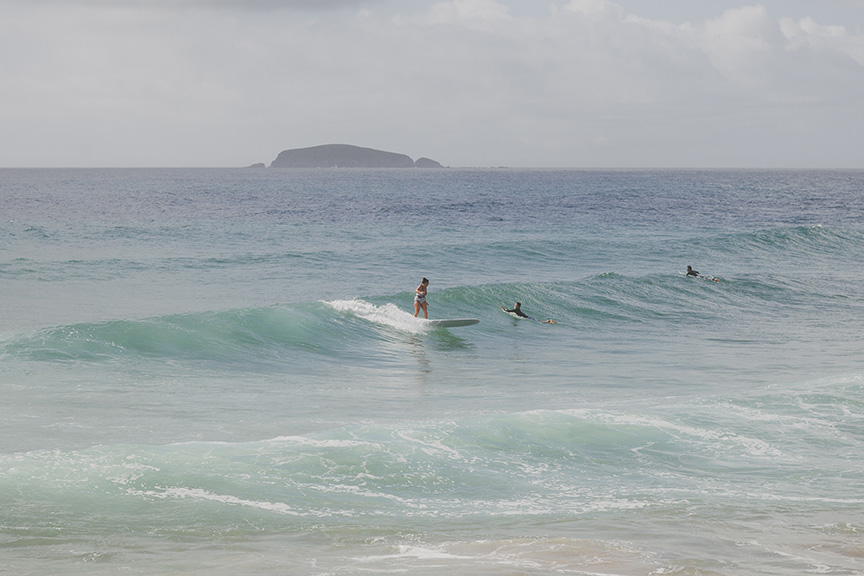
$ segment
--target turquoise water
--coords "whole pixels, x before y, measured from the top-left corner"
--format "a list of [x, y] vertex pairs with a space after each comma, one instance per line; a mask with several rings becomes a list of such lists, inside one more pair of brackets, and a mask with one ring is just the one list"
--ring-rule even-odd
[[[29, 574], [483, 575], [518, 574], [848, 575], [864, 573], [864, 358], [861, 347], [864, 240], [864, 171], [179, 170], [0, 170], [0, 428], [0, 573]], [[476, 326], [431, 330], [412, 317], [413, 291], [423, 275], [429, 278], [429, 317], [479, 317]], [[512, 318], [499, 310], [518, 301], [536, 319], [555, 318], [556, 325]], [[684, 277], [687, 264], [720, 282]]]

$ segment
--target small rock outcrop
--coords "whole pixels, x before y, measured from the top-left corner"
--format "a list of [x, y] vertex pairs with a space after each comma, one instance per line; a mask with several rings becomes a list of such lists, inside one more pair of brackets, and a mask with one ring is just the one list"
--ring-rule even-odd
[[438, 162], [434, 160], [425, 157], [421, 157], [414, 162], [415, 167], [422, 168], [442, 168], [443, 166]]

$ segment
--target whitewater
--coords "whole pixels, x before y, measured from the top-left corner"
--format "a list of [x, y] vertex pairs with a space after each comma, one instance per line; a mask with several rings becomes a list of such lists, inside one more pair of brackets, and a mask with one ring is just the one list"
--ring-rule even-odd
[[[864, 314], [864, 172], [793, 170], [525, 170], [505, 169], [284, 170], [272, 169], [0, 169], [0, 574], [347, 575], [854, 575], [864, 574], [864, 364], [860, 332]], [[422, 277], [428, 277], [430, 318], [479, 318], [479, 325], [433, 329], [413, 317], [413, 292]], [[558, 324], [515, 319], [500, 310], [519, 301], [529, 315]], [[687, 264], [718, 282], [684, 276]]]

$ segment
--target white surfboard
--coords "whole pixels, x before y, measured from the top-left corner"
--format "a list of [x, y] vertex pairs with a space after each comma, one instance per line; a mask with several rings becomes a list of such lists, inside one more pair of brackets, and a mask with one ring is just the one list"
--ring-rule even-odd
[[423, 322], [434, 327], [446, 327], [444, 328], [458, 327], [471, 325], [479, 323], [479, 319], [469, 318], [464, 319], [447, 319], [433, 320], [423, 319]]
[[712, 276], [707, 276], [699, 274], [695, 276], [686, 274], [686, 272], [679, 272], [683, 275], [688, 278], [696, 278], [702, 280], [714, 281], [719, 283], [721, 281], [719, 278]]

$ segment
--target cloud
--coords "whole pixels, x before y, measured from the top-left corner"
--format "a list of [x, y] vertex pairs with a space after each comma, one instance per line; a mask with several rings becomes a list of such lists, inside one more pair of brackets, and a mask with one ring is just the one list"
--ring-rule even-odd
[[450, 0], [452, 1], [436, 3], [427, 13], [426, 20], [431, 23], [442, 24], [450, 22], [479, 22], [503, 20], [511, 20], [509, 9], [504, 5], [500, 4], [494, 0]]
[[623, 10], [619, 5], [603, 0], [571, 0], [562, 8], [566, 11], [590, 17], [601, 17], [610, 16], [615, 18], [619, 18], [623, 15]]
[[31, 6], [38, 6], [63, 5], [67, 7], [74, 6], [81, 7], [154, 9], [169, 8], [180, 9], [188, 7], [219, 10], [223, 9], [250, 10], [258, 11], [287, 10], [318, 11], [323, 12], [347, 8], [361, 8], [378, 3], [382, 0], [70, 0], [0, 0], [0, 5], [7, 4], [25, 3]]
[[166, 0], [105, 5], [34, 2], [8, 3], [0, 28], [0, 161], [8, 165], [232, 165], [271, 160], [281, 149], [333, 142], [344, 142], [432, 157], [448, 165], [581, 166], [860, 165], [860, 134], [864, 132], [864, 33], [810, 18], [780, 18], [759, 5], [731, 8], [702, 21], [679, 24], [647, 16], [608, 0], [572, 0], [529, 15], [515, 12], [505, 0], [456, 0], [433, 2], [408, 10], [402, 3], [316, 2], [318, 7], [347, 8], [323, 11], [266, 8], [301, 7], [302, 2], [239, 2], [222, 1], [218, 10], [187, 0], [182, 10]]
[[245, 10], [291, 10], [314, 11], [325, 11], [349, 8], [361, 8], [375, 3], [377, 0], [169, 0], [174, 4], [186, 4], [206, 8], [229, 8]]
[[864, 34], [850, 34], [845, 27], [836, 25], [821, 25], [809, 17], [796, 21], [790, 18], [781, 19], [780, 26], [783, 34], [788, 41], [787, 51], [808, 50], [814, 53], [832, 52], [847, 56], [860, 65], [864, 67]]
[[772, 48], [766, 37], [769, 25], [767, 11], [763, 6], [750, 6], [726, 11], [721, 17], [707, 21], [700, 33], [702, 46], [715, 68], [727, 77], [740, 79], [744, 76], [752, 77], [753, 73], [765, 68], [771, 59]]

